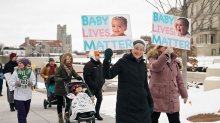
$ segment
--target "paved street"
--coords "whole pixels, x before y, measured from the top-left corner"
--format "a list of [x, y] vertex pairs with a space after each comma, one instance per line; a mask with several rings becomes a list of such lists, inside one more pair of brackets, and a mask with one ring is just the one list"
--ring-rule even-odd
[[[31, 104], [30, 111], [27, 118], [27, 122], [30, 123], [57, 123], [58, 121], [56, 105], [54, 105], [50, 108], [44, 109], [43, 105], [43, 101], [46, 97], [45, 93], [37, 92], [40, 91], [40, 90], [34, 90], [32, 94], [33, 97], [32, 98]], [[3, 123], [17, 123], [17, 111], [13, 112], [12, 113], [9, 109], [9, 105], [7, 101], [7, 97], [6, 88], [4, 84], [3, 93], [4, 96], [0, 97], [0, 122]], [[97, 121], [96, 119], [96, 123], [114, 123], [115, 121], [115, 119], [101, 114], [101, 116], [105, 119], [102, 121]], [[114, 92], [106, 92], [106, 93], [102, 95], [111, 95], [116, 93]], [[42, 90], [45, 91], [45, 89], [41, 89], [42, 92]]]

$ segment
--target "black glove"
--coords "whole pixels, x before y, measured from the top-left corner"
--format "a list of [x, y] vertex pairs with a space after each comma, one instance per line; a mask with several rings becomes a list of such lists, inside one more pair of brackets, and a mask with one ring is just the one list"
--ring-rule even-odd
[[78, 76], [80, 77], [75, 78], [78, 80], [82, 80], [82, 77]]
[[151, 114], [152, 116], [154, 109], [154, 103], [150, 103], [149, 106]]
[[68, 78], [62, 78], [62, 81], [67, 81], [71, 79]]
[[104, 55], [105, 57], [104, 62], [112, 63], [111, 62], [111, 58], [113, 54], [112, 50], [109, 48], [105, 50], [105, 54]]

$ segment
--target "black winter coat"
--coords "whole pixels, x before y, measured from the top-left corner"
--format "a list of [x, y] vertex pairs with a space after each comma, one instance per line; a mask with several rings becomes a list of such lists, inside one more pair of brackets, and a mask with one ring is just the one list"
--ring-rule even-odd
[[[10, 72], [12, 75], [14, 71], [14, 67], [18, 66], [18, 65], [17, 61], [13, 62], [11, 59], [9, 62], [5, 64], [3, 72], [3, 74]], [[6, 83], [7, 88], [8, 86], [7, 81]]]
[[106, 62], [103, 63], [103, 67], [104, 77], [106, 79], [111, 79], [118, 75], [118, 89], [117, 93], [116, 112], [116, 123], [151, 123], [151, 116], [150, 109], [148, 103], [153, 103], [153, 100], [150, 93], [147, 78], [147, 71], [146, 64], [143, 59], [138, 63], [132, 55], [126, 54], [122, 58], [118, 60], [116, 64], [110, 68], [110, 64]]
[[83, 71], [83, 76], [86, 84], [88, 85], [90, 90], [102, 89], [103, 84], [105, 83], [105, 79], [103, 78], [102, 65], [100, 61], [96, 61], [91, 58], [91, 60], [84, 66]]

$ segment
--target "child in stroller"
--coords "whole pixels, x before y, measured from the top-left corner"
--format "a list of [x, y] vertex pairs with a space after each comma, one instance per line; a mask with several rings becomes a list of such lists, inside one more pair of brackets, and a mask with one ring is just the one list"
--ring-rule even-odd
[[[48, 104], [50, 108], [52, 104], [53, 105], [56, 105], [57, 104], [57, 100], [56, 96], [54, 92], [55, 81], [54, 80], [54, 75], [50, 75], [47, 80], [45, 86], [46, 84], [47, 94], [47, 101], [45, 98], [44, 103], [44, 107], [46, 110], [47, 106]], [[63, 103], [63, 107], [65, 107], [65, 100]]]
[[95, 97], [92, 97], [91, 93], [86, 83], [82, 82], [72, 82], [74, 83], [69, 83], [66, 87], [68, 93], [67, 96], [70, 99], [72, 99], [70, 111], [69, 112], [71, 121], [72, 120], [78, 120], [78, 123], [82, 122], [80, 121], [85, 121], [95, 123], [95, 116], [94, 118], [95, 110], [95, 105], [93, 103], [94, 100], [91, 100]]

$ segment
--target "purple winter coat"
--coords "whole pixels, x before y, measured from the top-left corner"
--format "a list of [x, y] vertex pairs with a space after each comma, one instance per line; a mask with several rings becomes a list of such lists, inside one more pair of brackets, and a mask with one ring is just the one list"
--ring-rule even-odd
[[177, 57], [173, 52], [171, 55], [171, 63], [168, 63], [169, 57], [168, 57], [163, 53], [158, 53], [158, 50], [154, 49], [152, 49], [147, 55], [147, 59], [149, 60], [150, 66], [150, 70], [151, 76], [149, 86], [150, 90], [154, 103], [154, 112], [160, 112], [171, 113], [179, 112], [180, 110], [179, 94], [184, 98], [188, 97], [188, 94], [183, 82], [182, 77], [180, 70], [182, 66], [180, 62], [176, 59]]

